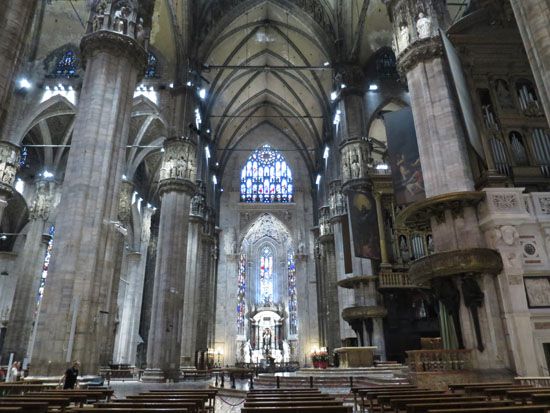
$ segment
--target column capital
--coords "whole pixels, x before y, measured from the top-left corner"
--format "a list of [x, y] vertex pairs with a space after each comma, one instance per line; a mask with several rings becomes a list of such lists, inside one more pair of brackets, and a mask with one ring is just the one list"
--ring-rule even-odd
[[363, 139], [354, 139], [346, 141], [340, 146], [341, 158], [341, 164], [343, 183], [342, 187], [344, 192], [352, 188], [363, 188], [368, 189], [372, 188], [372, 183], [368, 175], [369, 165], [371, 162], [369, 142]]
[[398, 59], [398, 68], [405, 73], [419, 62], [441, 56], [443, 52], [439, 29], [445, 30], [450, 24], [450, 19], [445, 0], [428, 0], [421, 2], [414, 0], [384, 0], [393, 26], [393, 50]]
[[31, 220], [36, 219], [40, 219], [47, 220], [52, 209], [54, 209], [56, 205], [56, 196], [55, 192], [57, 188], [57, 184], [54, 180], [48, 179], [40, 179], [35, 182], [36, 189], [33, 201], [29, 209], [29, 216]]
[[132, 196], [134, 189], [134, 184], [130, 181], [123, 179], [120, 186], [119, 195], [119, 200], [118, 217], [121, 222], [126, 223], [130, 221], [132, 214], [131, 206], [132, 204]]
[[19, 164], [19, 146], [13, 144], [9, 142], [3, 141], [0, 144], [0, 192], [9, 195], [13, 192], [13, 186]]
[[324, 237], [324, 236], [333, 234], [333, 229], [332, 225], [330, 221], [331, 217], [330, 206], [324, 206], [319, 209], [319, 234], [320, 238]]
[[[340, 88], [342, 97], [351, 94], [359, 94], [362, 96], [364, 92], [365, 76], [362, 67], [356, 64], [350, 63], [343, 63], [336, 66], [336, 74], [334, 79], [335, 83], [335, 87]], [[345, 87], [342, 88], [343, 84]]]
[[164, 152], [159, 180], [159, 191], [161, 195], [166, 192], [185, 192], [192, 195], [196, 192], [195, 178], [196, 172], [196, 144], [189, 139], [183, 138], [169, 138], [164, 143]]
[[147, 52], [138, 42], [131, 37], [112, 31], [104, 30], [100, 30], [86, 35], [82, 38], [80, 46], [83, 58], [83, 66], [85, 67], [88, 59], [100, 52], [105, 52], [122, 57], [127, 59], [132, 67], [137, 67], [139, 75], [144, 74], [147, 66]]
[[330, 209], [331, 219], [341, 216], [345, 215], [347, 212], [347, 206], [344, 195], [342, 191], [342, 184], [340, 180], [334, 180], [329, 183], [329, 203]]

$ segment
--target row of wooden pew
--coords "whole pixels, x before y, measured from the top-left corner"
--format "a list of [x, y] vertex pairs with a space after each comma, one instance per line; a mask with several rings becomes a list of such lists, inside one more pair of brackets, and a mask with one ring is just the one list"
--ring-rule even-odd
[[422, 388], [412, 385], [405, 385], [375, 386], [352, 389], [356, 411], [367, 412], [387, 412], [391, 411], [413, 413], [468, 413], [482, 412], [519, 413], [543, 413], [550, 412], [550, 388], [539, 388], [507, 382], [488, 382], [450, 385], [448, 390], [438, 390]]
[[12, 392], [6, 396], [0, 397], [0, 412], [6, 412], [45, 413], [49, 411], [55, 410], [63, 413], [73, 406], [76, 407], [81, 407], [90, 402], [109, 401], [113, 393], [113, 389], [99, 388], [91, 390], [60, 390], [36, 387], [31, 389], [22, 387], [20, 393]]
[[352, 413], [352, 406], [344, 406], [342, 401], [336, 400], [333, 396], [322, 393], [317, 389], [270, 389], [252, 390], [248, 392], [240, 413]]

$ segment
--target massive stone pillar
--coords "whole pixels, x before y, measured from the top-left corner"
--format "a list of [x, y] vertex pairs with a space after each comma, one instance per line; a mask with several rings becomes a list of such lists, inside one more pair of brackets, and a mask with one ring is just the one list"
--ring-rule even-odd
[[2, 3], [2, 9], [0, 13], [0, 66], [2, 69], [0, 72], [0, 132], [3, 128], [16, 79], [17, 71], [20, 67], [21, 62], [24, 51], [24, 44], [33, 19], [34, 12], [38, 3], [38, 0], [31, 0], [27, 1], [13, 1]]
[[136, 361], [137, 347], [140, 342], [139, 331], [147, 255], [150, 238], [151, 219], [154, 209], [149, 206], [143, 206], [139, 209], [137, 203], [130, 205], [134, 186], [128, 182], [123, 182], [123, 189], [121, 193], [121, 204], [119, 212], [119, 217], [127, 232], [121, 270], [120, 285], [118, 293], [119, 323], [117, 330], [113, 355], [113, 363], [135, 365]]
[[[86, 63], [86, 70], [79, 101], [79, 110], [76, 116], [71, 150], [69, 154], [59, 209], [63, 212], [58, 221], [56, 236], [56, 249], [59, 253], [53, 254], [47, 288], [44, 296], [37, 333], [33, 360], [36, 374], [59, 374], [73, 358], [81, 360], [83, 373], [97, 373], [102, 353], [112, 355], [112, 348], [105, 350], [106, 339], [113, 336], [114, 324], [113, 310], [119, 274], [114, 271], [118, 255], [114, 249], [121, 234], [117, 232], [118, 197], [128, 136], [133, 95], [138, 77], [144, 72], [147, 59], [146, 52], [133, 37], [132, 33], [120, 33], [110, 30], [99, 30], [85, 36], [81, 43], [82, 54]], [[102, 15], [103, 21], [110, 20], [116, 11], [112, 10], [112, 15]]]
[[187, 276], [186, 272], [190, 201], [195, 191], [196, 149], [194, 143], [188, 138], [171, 138], [165, 142], [163, 159], [160, 174], [159, 191], [161, 199], [159, 231], [157, 250], [153, 299], [147, 354], [147, 368], [143, 376], [143, 381], [152, 381], [177, 380], [180, 376], [179, 372], [183, 330], [184, 291]]
[[550, 0], [511, 0], [516, 19], [538, 88], [544, 110], [547, 118], [550, 123], [550, 45], [548, 44], [550, 37]]
[[394, 46], [398, 59], [399, 70], [406, 75], [409, 88], [427, 199], [405, 209], [397, 218], [397, 224], [414, 228], [419, 223], [430, 223], [436, 253], [414, 261], [410, 267], [409, 275], [414, 284], [430, 283], [445, 310], [439, 314], [451, 328], [442, 332], [446, 348], [462, 347], [470, 350], [474, 366], [478, 368], [509, 368], [507, 357], [502, 357], [494, 339], [487, 336], [488, 331], [502, 331], [501, 320], [489, 315], [499, 310], [498, 303], [490, 299], [492, 278], [502, 270], [502, 261], [496, 251], [487, 248], [478, 222], [477, 207], [484, 195], [475, 191], [465, 133], [449, 75], [439, 29], [445, 30], [450, 23], [446, 2], [442, 0], [386, 0], [394, 27]]
[[50, 218], [50, 213], [56, 206], [58, 199], [56, 182], [51, 180], [38, 180], [35, 185], [35, 191], [29, 214], [30, 219], [24, 245], [19, 255], [16, 263], [17, 281], [14, 299], [12, 306], [3, 355], [5, 361], [11, 352], [17, 360], [30, 359], [32, 350], [31, 339], [32, 333], [37, 316], [38, 308], [37, 298], [43, 273], [43, 264], [47, 246], [50, 239], [49, 226], [52, 222]]
[[201, 278], [209, 272], [202, 258], [202, 229], [204, 224], [205, 202], [204, 194], [198, 193], [192, 198], [189, 222], [189, 229], [187, 251], [187, 261], [183, 312], [184, 316], [183, 320], [182, 339], [181, 362], [181, 367], [187, 369], [195, 367], [195, 356], [198, 332], [199, 319], [206, 318], [206, 314], [201, 314], [201, 302], [206, 299], [205, 292], [201, 291]]

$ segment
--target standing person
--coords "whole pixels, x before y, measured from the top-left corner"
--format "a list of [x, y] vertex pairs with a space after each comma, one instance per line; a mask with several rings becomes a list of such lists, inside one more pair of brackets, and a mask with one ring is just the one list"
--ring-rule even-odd
[[11, 382], [15, 382], [19, 380], [19, 363], [20, 362], [17, 361], [13, 362], [12, 367], [10, 373], [9, 381]]
[[79, 371], [80, 362], [75, 360], [73, 363], [72, 367], [68, 368], [61, 380], [63, 383], [63, 389], [74, 389], [77, 382]]

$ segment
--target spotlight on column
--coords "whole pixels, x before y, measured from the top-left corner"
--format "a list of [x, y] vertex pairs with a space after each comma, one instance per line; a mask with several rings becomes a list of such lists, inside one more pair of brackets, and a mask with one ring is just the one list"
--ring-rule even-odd
[[218, 181], [216, 175], [213, 175], [212, 180], [213, 184], [216, 185], [218, 184]]
[[325, 160], [329, 158], [330, 149], [327, 145], [324, 150], [323, 157]]
[[327, 61], [323, 63], [323, 66], [328, 67], [330, 64], [331, 63]]
[[207, 160], [211, 158], [211, 156], [210, 151], [208, 146], [205, 146], [205, 152], [206, 158]]
[[338, 95], [339, 94], [335, 91], [331, 92], [331, 96], [330, 94], [331, 101], [335, 101], [337, 99]]
[[50, 178], [54, 177], [54, 174], [46, 170], [42, 173], [42, 175], [45, 179]]
[[192, 86], [192, 82], [190, 81], [189, 81], [185, 84], [189, 87], [191, 87]]
[[388, 170], [389, 168], [389, 166], [387, 164], [383, 163], [382, 164], [378, 164], [376, 167], [377, 170]]
[[202, 88], [199, 91], [199, 97], [204, 100], [206, 97], [206, 89]]
[[318, 174], [316, 180], [316, 185], [320, 186], [319, 185], [321, 181], [321, 176], [322, 175]]
[[370, 84], [369, 89], [369, 91], [378, 91], [379, 89], [378, 85], [376, 84]]
[[0, 240], [7, 240], [7, 235], [3, 234], [0, 236]]
[[30, 81], [26, 78], [22, 78], [18, 80], [18, 85], [20, 89], [23, 89], [28, 90], [32, 88], [32, 85]]

